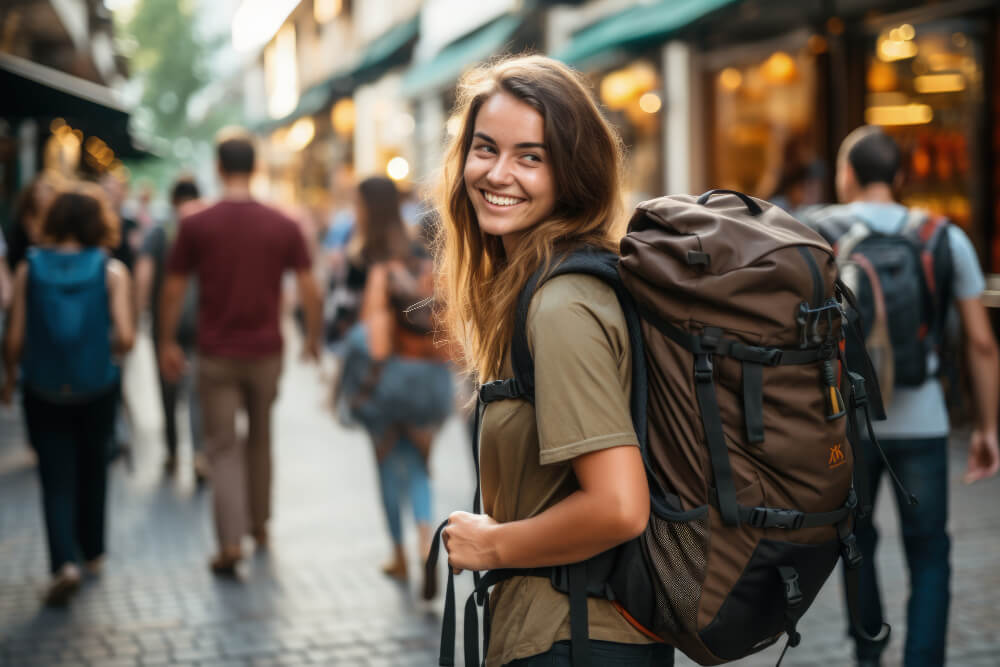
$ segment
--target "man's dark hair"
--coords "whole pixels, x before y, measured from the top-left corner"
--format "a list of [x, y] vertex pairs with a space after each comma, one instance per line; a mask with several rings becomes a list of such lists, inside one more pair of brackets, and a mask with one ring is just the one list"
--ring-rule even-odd
[[847, 159], [855, 174], [858, 184], [863, 187], [876, 183], [883, 183], [892, 186], [901, 165], [902, 156], [898, 145], [891, 137], [879, 129], [873, 128], [855, 141], [847, 153]]
[[194, 180], [189, 178], [183, 178], [176, 181], [171, 190], [171, 204], [175, 207], [187, 201], [198, 199], [201, 195], [198, 187]]
[[250, 174], [254, 171], [255, 153], [253, 142], [246, 136], [235, 136], [221, 140], [217, 146], [217, 155], [221, 171], [230, 174]]

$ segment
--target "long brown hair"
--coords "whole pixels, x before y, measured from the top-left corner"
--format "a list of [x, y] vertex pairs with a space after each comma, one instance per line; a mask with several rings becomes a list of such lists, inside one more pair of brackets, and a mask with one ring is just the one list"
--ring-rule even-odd
[[404, 258], [410, 253], [411, 241], [401, 216], [399, 192], [392, 181], [383, 177], [371, 177], [364, 180], [358, 185], [359, 215], [356, 221], [357, 239], [356, 249], [358, 257], [366, 266], [385, 261]]
[[[621, 213], [622, 141], [602, 115], [586, 82], [579, 73], [548, 57], [532, 55], [507, 58], [483, 65], [464, 76], [459, 85], [455, 113], [462, 125], [447, 149], [438, 196], [441, 223], [436, 250], [438, 285], [438, 317], [453, 342], [464, 351], [464, 366], [484, 382], [498, 377], [513, 334], [515, 302], [520, 289], [540, 266], [550, 266], [554, 253], [584, 245], [616, 250], [620, 234]], [[536, 109], [544, 120], [544, 140], [552, 169], [556, 192], [556, 206], [550, 215], [524, 233], [515, 256], [507, 257], [500, 237], [487, 235], [481, 230], [464, 181], [464, 166], [471, 146], [478, 110], [496, 93], [506, 93]]]

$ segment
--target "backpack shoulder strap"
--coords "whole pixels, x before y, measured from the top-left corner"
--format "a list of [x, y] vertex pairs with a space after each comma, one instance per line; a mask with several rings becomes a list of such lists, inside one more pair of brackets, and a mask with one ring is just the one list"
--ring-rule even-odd
[[514, 330], [511, 343], [511, 360], [518, 392], [521, 397], [534, 403], [534, 365], [527, 339], [527, 316], [533, 297], [545, 282], [559, 275], [575, 273], [597, 277], [613, 288], [621, 305], [626, 320], [633, 362], [631, 408], [633, 422], [644, 454], [646, 446], [646, 422], [645, 407], [647, 398], [646, 373], [646, 364], [639, 316], [634, 301], [622, 282], [618, 272], [618, 255], [594, 248], [583, 248], [556, 259], [550, 268], [542, 267], [528, 280], [518, 297]]

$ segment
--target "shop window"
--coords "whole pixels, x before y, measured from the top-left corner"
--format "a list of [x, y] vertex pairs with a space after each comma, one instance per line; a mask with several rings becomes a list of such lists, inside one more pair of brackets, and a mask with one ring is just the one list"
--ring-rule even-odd
[[715, 61], [718, 66], [708, 71], [714, 109], [712, 124], [713, 147], [709, 182], [712, 187], [732, 189], [774, 201], [789, 209], [821, 202], [824, 198], [825, 166], [821, 159], [822, 125], [817, 118], [817, 74], [814, 41], [809, 39], [800, 47], [752, 53], [741, 59], [737, 54], [725, 64]]
[[883, 28], [874, 41], [874, 49], [869, 57], [866, 81], [867, 92], [865, 122], [881, 126], [898, 141], [904, 153], [904, 180], [899, 196], [904, 204], [943, 214], [966, 230], [979, 250], [984, 252], [985, 234], [976, 212], [981, 210], [982, 172], [977, 166], [984, 164], [981, 152], [986, 144], [982, 118], [984, 99], [982, 39], [977, 35], [974, 21], [955, 20], [921, 24], [902, 23]]
[[627, 161], [624, 187], [627, 203], [630, 207], [642, 201], [662, 194], [662, 150], [660, 129], [662, 104], [661, 79], [655, 66], [644, 60], [639, 60], [620, 69], [608, 72], [599, 78], [598, 88], [601, 101], [609, 119], [619, 132], [627, 149]]

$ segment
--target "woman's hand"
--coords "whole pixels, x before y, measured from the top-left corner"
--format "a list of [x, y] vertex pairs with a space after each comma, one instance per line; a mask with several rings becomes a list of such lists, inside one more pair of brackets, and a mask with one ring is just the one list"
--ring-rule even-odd
[[443, 544], [449, 555], [448, 562], [456, 574], [465, 569], [483, 571], [497, 568], [501, 566], [499, 559], [495, 537], [500, 524], [488, 515], [463, 512], [453, 512], [449, 517], [448, 524], [442, 533]]

